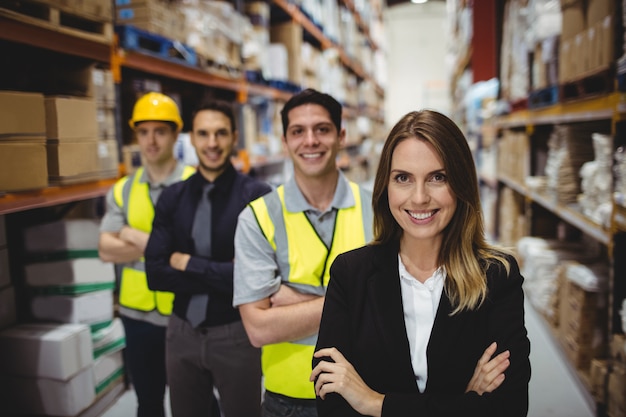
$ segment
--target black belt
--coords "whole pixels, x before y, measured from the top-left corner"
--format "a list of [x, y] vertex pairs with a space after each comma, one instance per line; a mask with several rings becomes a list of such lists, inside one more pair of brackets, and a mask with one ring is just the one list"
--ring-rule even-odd
[[316, 399], [308, 399], [296, 398], [287, 396], [269, 391], [265, 390], [265, 395], [271, 396], [278, 400], [286, 402], [294, 405], [308, 407], [316, 407]]

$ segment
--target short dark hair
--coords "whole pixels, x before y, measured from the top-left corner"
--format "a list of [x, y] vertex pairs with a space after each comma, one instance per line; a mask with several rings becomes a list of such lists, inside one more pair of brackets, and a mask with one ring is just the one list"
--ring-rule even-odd
[[285, 104], [281, 111], [281, 115], [283, 128], [283, 134], [286, 135], [289, 122], [288, 113], [294, 108], [307, 104], [318, 104], [328, 111], [332, 121], [336, 128], [338, 133], [341, 131], [342, 111], [342, 105], [334, 98], [328, 94], [322, 93], [314, 89], [308, 88], [290, 98]]
[[236, 125], [234, 113], [233, 109], [231, 104], [222, 100], [210, 99], [204, 101], [197, 107], [193, 113], [192, 118], [192, 131], [193, 129], [193, 122], [196, 116], [199, 112], [208, 110], [212, 111], [216, 111], [221, 113], [225, 115], [230, 121], [231, 126], [231, 130], [233, 133], [236, 129]]

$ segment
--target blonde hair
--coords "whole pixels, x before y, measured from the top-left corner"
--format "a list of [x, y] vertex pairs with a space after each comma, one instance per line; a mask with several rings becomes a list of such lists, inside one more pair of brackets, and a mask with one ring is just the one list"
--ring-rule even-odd
[[457, 209], [445, 230], [437, 264], [445, 267], [446, 273], [445, 290], [453, 306], [453, 315], [463, 310], [473, 310], [479, 307], [487, 296], [486, 272], [490, 265], [500, 263], [508, 274], [510, 266], [505, 254], [511, 254], [507, 249], [488, 244], [484, 235], [484, 225], [481, 211], [479, 189], [474, 162], [466, 138], [454, 122], [441, 113], [429, 109], [407, 113], [393, 128], [386, 139], [381, 155], [374, 183], [372, 203], [374, 214], [374, 240], [372, 244], [383, 244], [400, 240], [403, 231], [394, 218], [389, 207], [388, 190], [393, 152], [398, 144], [405, 139], [416, 138], [431, 144], [443, 162], [450, 188], [457, 198]]

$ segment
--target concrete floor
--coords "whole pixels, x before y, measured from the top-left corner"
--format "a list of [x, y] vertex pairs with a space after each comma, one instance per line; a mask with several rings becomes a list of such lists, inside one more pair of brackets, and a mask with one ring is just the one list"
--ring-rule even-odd
[[[595, 406], [589, 393], [584, 387], [572, 367], [563, 356], [563, 352], [557, 343], [542, 317], [538, 315], [528, 303], [526, 309], [526, 323], [531, 343], [531, 356], [532, 376], [529, 389], [530, 405], [528, 417], [595, 417]], [[101, 417], [131, 417], [135, 415], [136, 399], [133, 391], [128, 389]]]

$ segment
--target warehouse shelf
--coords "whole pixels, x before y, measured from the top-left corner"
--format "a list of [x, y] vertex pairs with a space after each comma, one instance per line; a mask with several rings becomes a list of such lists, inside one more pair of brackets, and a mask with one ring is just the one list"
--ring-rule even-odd
[[496, 127], [501, 128], [521, 127], [544, 124], [552, 124], [595, 121], [598, 120], [612, 120], [618, 112], [619, 104], [622, 99], [623, 94], [619, 93], [612, 93], [607, 95], [566, 103], [559, 103], [555, 105], [539, 109], [527, 110], [521, 110], [514, 112], [509, 115], [497, 118], [494, 123]]
[[101, 180], [71, 185], [49, 187], [39, 190], [14, 193], [7, 193], [0, 196], [0, 215], [38, 208], [46, 207], [89, 199], [104, 196], [111, 186], [115, 183], [116, 179]]
[[325, 36], [323, 32], [300, 10], [296, 4], [291, 3], [286, 0], [273, 0], [273, 2], [287, 13], [295, 22], [299, 24], [318, 41], [323, 49], [335, 48], [338, 52], [343, 64], [349, 68], [360, 78], [372, 81], [376, 85], [376, 89], [379, 94], [383, 94], [383, 90], [370, 75], [366, 73], [361, 65], [347, 55], [344, 49]]
[[342, 0], [342, 2], [345, 6], [353, 15], [358, 26], [361, 31], [366, 37], [372, 49], [376, 50], [380, 48], [371, 36], [369, 26], [366, 22], [364, 22], [362, 17], [356, 9], [355, 5], [354, 0]]
[[26, 23], [12, 19], [0, 14], [0, 39], [24, 44], [61, 53], [80, 57], [106, 63], [111, 61], [112, 42], [108, 43], [98, 42], [88, 38], [75, 36], [50, 29], [40, 26]]
[[604, 245], [610, 245], [612, 241], [612, 236], [609, 230], [607, 230], [587, 217], [578, 210], [575, 205], [565, 205], [557, 201], [552, 197], [541, 192], [530, 190], [523, 185], [503, 175], [499, 175], [498, 180], [513, 190], [545, 208], [560, 218], [593, 238]]

